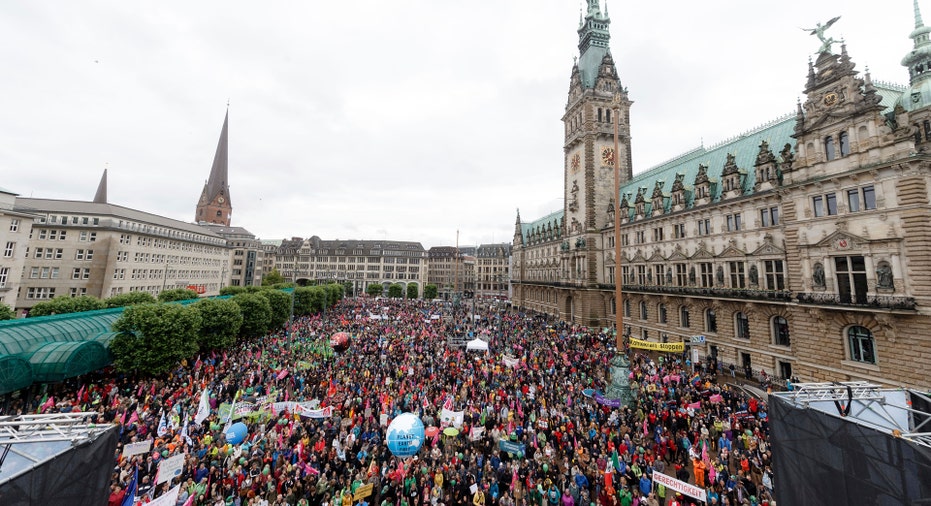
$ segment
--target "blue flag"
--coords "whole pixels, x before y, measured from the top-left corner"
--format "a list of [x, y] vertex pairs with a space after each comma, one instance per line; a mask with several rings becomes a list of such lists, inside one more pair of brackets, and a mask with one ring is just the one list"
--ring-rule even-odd
[[122, 501], [121, 506], [133, 506], [135, 502], [135, 496], [137, 491], [138, 485], [138, 469], [139, 468], [135, 467], [133, 477], [126, 489], [125, 495]]

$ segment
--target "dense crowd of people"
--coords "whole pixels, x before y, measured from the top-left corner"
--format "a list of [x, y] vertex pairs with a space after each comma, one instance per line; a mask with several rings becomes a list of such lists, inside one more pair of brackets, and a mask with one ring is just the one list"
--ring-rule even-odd
[[[606, 390], [615, 337], [605, 329], [590, 329], [515, 311], [487, 310], [475, 320], [441, 302], [344, 299], [324, 314], [295, 320], [291, 328], [183, 363], [165, 377], [140, 379], [107, 370], [50, 389], [47, 394], [13, 404], [13, 413], [84, 410], [96, 411], [99, 421], [120, 425], [120, 442], [114, 457], [110, 505], [121, 505], [132, 480], [137, 504], [148, 502], [181, 484], [177, 505], [542, 505], [546, 506], [603, 505], [644, 506], [701, 504], [696, 499], [654, 482], [654, 471], [703, 488], [709, 505], [775, 505], [765, 403], [716, 380], [718, 371], [685, 361], [682, 354], [656, 354], [630, 349], [630, 385], [635, 398], [627, 407], [613, 407], [598, 394]], [[385, 443], [386, 427], [394, 417], [407, 412], [417, 414], [428, 428], [426, 440], [414, 458], [393, 457]], [[248, 403], [241, 416], [249, 431], [241, 443], [231, 444], [224, 433], [233, 417], [220, 407]], [[162, 482], [156, 478], [159, 461], [184, 454], [181, 476]], [[472, 352], [450, 343], [476, 335], [489, 342], [489, 352]], [[326, 343], [338, 331], [353, 336], [347, 350], [334, 352]], [[123, 457], [124, 445], [152, 440], [150, 452]], [[444, 431], [443, 410], [461, 414], [456, 430]], [[193, 421], [205, 391], [210, 412], [201, 425]], [[318, 415], [310, 418], [293, 402], [312, 406]]]

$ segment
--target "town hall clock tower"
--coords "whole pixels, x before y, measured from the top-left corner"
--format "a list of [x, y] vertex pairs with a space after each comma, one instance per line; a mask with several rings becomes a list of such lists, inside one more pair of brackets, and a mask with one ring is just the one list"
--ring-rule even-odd
[[[613, 225], [613, 213], [619, 203], [614, 191], [614, 164], [619, 164], [621, 183], [629, 181], [632, 175], [631, 165], [629, 113], [631, 103], [621, 83], [609, 46], [610, 19], [606, 7], [603, 11], [598, 0], [587, 0], [587, 11], [580, 15], [579, 38], [579, 56], [572, 68], [567, 104], [563, 118], [565, 133], [564, 151], [565, 195], [563, 231], [565, 239], [561, 246], [561, 281], [578, 287], [572, 297], [572, 305], [602, 305], [601, 296], [591, 292], [606, 269], [613, 269], [613, 245], [603, 244], [603, 228]], [[619, 136], [618, 148], [615, 153], [615, 125]], [[597, 296], [600, 300], [588, 300]]]

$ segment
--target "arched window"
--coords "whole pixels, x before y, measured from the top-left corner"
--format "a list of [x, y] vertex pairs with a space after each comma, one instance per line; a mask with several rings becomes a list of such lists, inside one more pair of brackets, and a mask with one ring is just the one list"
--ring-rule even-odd
[[689, 310], [687, 306], [680, 306], [680, 327], [685, 328], [690, 328]]
[[790, 346], [790, 334], [788, 322], [783, 316], [775, 316], [772, 320], [772, 325], [773, 341], [775, 345], [784, 346]]
[[626, 317], [630, 317], [631, 309], [630, 305], [630, 301], [625, 299], [623, 302], [624, 308], [624, 316]]
[[664, 324], [668, 323], [667, 322], [667, 312], [665, 304], [659, 304], [658, 309], [658, 317], [659, 323]]
[[640, 319], [643, 320], [647, 320], [648, 315], [647, 310], [647, 304], [644, 302], [640, 302], [639, 306], [640, 314]]
[[876, 364], [874, 341], [873, 335], [869, 329], [861, 326], [852, 326], [847, 331], [850, 359], [854, 361], [872, 364]]
[[735, 316], [735, 333], [736, 337], [744, 339], [750, 339], [750, 331], [749, 320], [747, 316], [742, 312], [738, 312]]
[[839, 136], [839, 140], [840, 156], [846, 156], [850, 154], [850, 146], [849, 137], [847, 132], [841, 132]]
[[709, 308], [705, 312], [705, 331], [711, 333], [717, 333], [717, 328], [716, 315], [714, 310]]
[[598, 122], [602, 122], [602, 112], [603, 112], [601, 108], [598, 108], [597, 111], [597, 120]]
[[612, 110], [610, 109], [605, 109], [606, 121], [610, 123], [612, 120], [611, 113], [612, 115]]
[[824, 138], [824, 145], [826, 160], [830, 161], [835, 159], [835, 150], [834, 141], [833, 137], [829, 136]]

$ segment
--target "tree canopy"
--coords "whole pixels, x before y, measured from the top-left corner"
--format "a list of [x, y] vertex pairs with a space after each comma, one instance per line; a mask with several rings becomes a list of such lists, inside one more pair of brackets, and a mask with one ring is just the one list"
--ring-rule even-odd
[[243, 316], [239, 306], [233, 300], [209, 299], [203, 299], [189, 306], [200, 312], [202, 320], [198, 341], [199, 346], [201, 350], [223, 349], [234, 344], [243, 322]]
[[239, 305], [243, 319], [242, 325], [240, 329], [240, 336], [245, 337], [255, 337], [265, 334], [269, 329], [272, 317], [272, 310], [268, 299], [257, 294], [251, 293], [241, 293], [229, 299]]
[[114, 355], [114, 363], [119, 371], [149, 374], [160, 374], [168, 372], [182, 360], [191, 357], [198, 349], [198, 334], [201, 327], [202, 319], [199, 311], [193, 307], [170, 304], [141, 304], [127, 307], [113, 325], [113, 330], [120, 333], [110, 342], [110, 349]]
[[106, 307], [110, 308], [121, 307], [138, 304], [149, 303], [153, 303], [157, 302], [156, 298], [147, 292], [137, 291], [115, 295], [104, 300]]
[[54, 314], [62, 314], [104, 309], [106, 306], [104, 302], [94, 297], [88, 296], [71, 297], [66, 295], [63, 295], [50, 300], [37, 303], [30, 310], [28, 316], [31, 317], [46, 316]]

